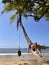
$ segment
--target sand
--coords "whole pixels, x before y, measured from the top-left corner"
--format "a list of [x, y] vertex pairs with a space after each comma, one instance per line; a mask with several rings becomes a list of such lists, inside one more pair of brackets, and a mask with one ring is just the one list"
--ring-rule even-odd
[[32, 53], [27, 54], [29, 53], [22, 53], [22, 55], [20, 57], [16, 54], [18, 53], [10, 53], [12, 54], [9, 53], [7, 54], [0, 54], [0, 65], [49, 65], [49, 53], [46, 53], [42, 54], [44, 59], [47, 60], [45, 62], [41, 62], [39, 63], [34, 55], [32, 55]]

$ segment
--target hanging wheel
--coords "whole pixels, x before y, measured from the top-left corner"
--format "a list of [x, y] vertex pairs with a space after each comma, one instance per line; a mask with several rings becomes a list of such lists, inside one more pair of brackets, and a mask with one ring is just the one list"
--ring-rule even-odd
[[19, 48], [18, 52], [18, 56], [21, 56], [21, 52]]

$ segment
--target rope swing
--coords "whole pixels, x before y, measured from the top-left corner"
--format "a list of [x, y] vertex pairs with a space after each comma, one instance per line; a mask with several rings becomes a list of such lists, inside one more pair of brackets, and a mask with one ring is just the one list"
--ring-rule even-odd
[[20, 29], [19, 31], [19, 45], [18, 56], [21, 56], [20, 44]]
[[17, 31], [19, 26], [19, 29], [19, 45], [18, 56], [21, 56], [20, 44], [20, 29], [19, 25], [20, 26], [21, 19], [21, 15], [20, 13], [17, 17]]
[[18, 56], [21, 56], [21, 50], [19, 48], [18, 52]]

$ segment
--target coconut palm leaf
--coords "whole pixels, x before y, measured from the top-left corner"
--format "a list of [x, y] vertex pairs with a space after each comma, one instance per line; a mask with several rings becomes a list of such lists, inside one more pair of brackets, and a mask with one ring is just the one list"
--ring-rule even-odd
[[10, 19], [10, 23], [11, 23], [15, 20], [18, 13], [17, 11], [16, 13], [11, 16]]
[[34, 16], [34, 19], [37, 23], [39, 21], [40, 17], [36, 16]]
[[14, 5], [10, 5], [13, 3], [9, 3], [5, 5], [3, 11], [1, 12], [2, 14], [6, 12], [9, 12], [15, 9]]
[[10, 19], [10, 23], [11, 23], [15, 20], [16, 16], [16, 14], [13, 14]]

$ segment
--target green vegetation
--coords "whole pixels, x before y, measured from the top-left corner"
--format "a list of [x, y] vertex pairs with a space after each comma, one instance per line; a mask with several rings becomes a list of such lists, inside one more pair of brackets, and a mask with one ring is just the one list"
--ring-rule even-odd
[[44, 15], [45, 19], [49, 20], [49, 0], [2, 0], [2, 4], [3, 2], [4, 4], [5, 5], [3, 10], [2, 13], [6, 12], [15, 11], [15, 13], [10, 19], [11, 21], [15, 21], [14, 20], [17, 14], [21, 14], [21, 16], [28, 17], [29, 16], [34, 17], [35, 21], [39, 21]]

